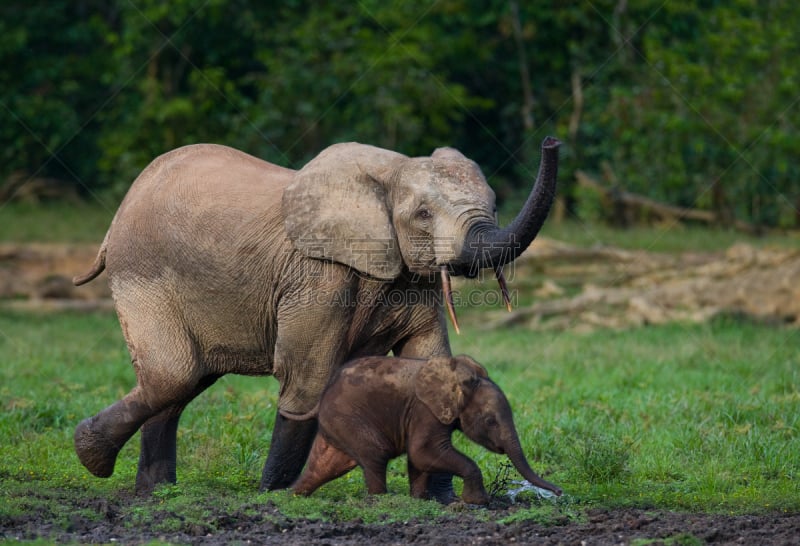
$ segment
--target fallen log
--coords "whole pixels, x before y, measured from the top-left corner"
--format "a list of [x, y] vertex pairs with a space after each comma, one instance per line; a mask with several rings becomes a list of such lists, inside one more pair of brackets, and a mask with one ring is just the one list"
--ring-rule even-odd
[[763, 228], [754, 225], [737, 219], [727, 220], [718, 216], [715, 212], [701, 209], [683, 207], [667, 204], [645, 196], [623, 190], [618, 187], [607, 187], [583, 171], [579, 170], [574, 175], [579, 186], [596, 192], [600, 195], [608, 211], [613, 211], [614, 220], [619, 221], [626, 225], [634, 223], [634, 218], [641, 218], [647, 216], [653, 216], [662, 222], [692, 221], [709, 225], [726, 225], [744, 233], [753, 234], [763, 233]]
[[[622, 262], [606, 261], [603, 269], [598, 269], [598, 264], [589, 262], [582, 264], [584, 274], [580, 292], [570, 297], [565, 297], [556, 282], [563, 283], [565, 278], [556, 274], [557, 268], [547, 268], [548, 286], [534, 292], [539, 297], [555, 296], [495, 317], [486, 324], [491, 328], [519, 325], [539, 329], [592, 329], [598, 327], [618, 328], [670, 322], [700, 322], [721, 314], [749, 317], [754, 320], [799, 327], [800, 321], [800, 249], [760, 249], [744, 244], [736, 244], [723, 253], [669, 255], [657, 253], [637, 253], [637, 262]], [[571, 264], [569, 281], [575, 286], [581, 264]]]

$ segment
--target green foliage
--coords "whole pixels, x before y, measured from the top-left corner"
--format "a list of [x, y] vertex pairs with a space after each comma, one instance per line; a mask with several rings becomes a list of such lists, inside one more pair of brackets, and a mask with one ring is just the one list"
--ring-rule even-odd
[[614, 157], [628, 188], [681, 205], [710, 208], [727, 217], [736, 216], [769, 225], [796, 225], [799, 168], [787, 159], [799, 153], [797, 139], [792, 137], [799, 120], [795, 84], [800, 72], [793, 59], [800, 51], [792, 33], [800, 14], [796, 6], [782, 1], [759, 3], [740, 0], [699, 11], [693, 2], [667, 2], [644, 37], [645, 64], [643, 75], [637, 88], [618, 89], [609, 106], [607, 121], [618, 142]]
[[21, 171], [24, 176], [53, 176], [88, 189], [94, 185], [95, 164], [100, 154], [97, 144], [97, 134], [101, 129], [93, 115], [109, 92], [103, 81], [98, 82], [98, 75], [113, 68], [105, 49], [107, 28], [105, 2], [91, 1], [77, 3], [65, 0], [44, 3], [4, 2], [0, 10], [0, 117], [0, 182], [13, 171]]
[[[454, 350], [468, 352], [487, 365], [498, 383], [507, 390], [524, 438], [540, 459], [538, 469], [554, 469], [551, 479], [584, 502], [665, 506], [693, 510], [758, 510], [787, 509], [795, 503], [791, 483], [799, 469], [786, 450], [798, 445], [798, 418], [792, 408], [798, 398], [797, 356], [791, 348], [797, 343], [798, 333], [792, 330], [778, 330], [732, 321], [721, 321], [705, 326], [676, 325], [623, 332], [601, 332], [582, 336], [527, 333], [485, 332], [471, 340], [456, 337]], [[539, 430], [555, 435], [555, 442], [545, 441], [546, 451], [538, 454]]]
[[[338, 493], [327, 495], [321, 492], [313, 497], [296, 497], [287, 492], [261, 494], [257, 499], [266, 502], [274, 502], [282, 517], [317, 519], [328, 521], [341, 522], [358, 520], [367, 524], [378, 523], [388, 523], [418, 519], [430, 521], [448, 514], [448, 509], [433, 501], [414, 499], [407, 495], [407, 491], [392, 491], [387, 496], [367, 497], [363, 489], [357, 494], [353, 494], [343, 497]], [[335, 488], [326, 486], [328, 491]]]
[[547, 133], [564, 139], [561, 192], [573, 214], [597, 216], [597, 203], [572, 187], [574, 170], [597, 172], [608, 161], [621, 187], [669, 202], [714, 210], [724, 222], [735, 217], [772, 226], [797, 226], [800, 171], [794, 159], [798, 154], [798, 45], [794, 31], [800, 24], [800, 9], [792, 2], [598, 1], [556, 3], [464, 0], [338, 3], [286, 2], [275, 5], [242, 0], [174, 1], [166, 5], [155, 0], [25, 3], [11, 0], [0, 7], [0, 187], [8, 177], [57, 179], [95, 197], [109, 190], [119, 197], [148, 162], [169, 149], [197, 142], [220, 142], [286, 166], [298, 167], [332, 142], [357, 140], [420, 156], [441, 145], [456, 145], [482, 166], [501, 201], [518, 201], [535, 174], [540, 140]]

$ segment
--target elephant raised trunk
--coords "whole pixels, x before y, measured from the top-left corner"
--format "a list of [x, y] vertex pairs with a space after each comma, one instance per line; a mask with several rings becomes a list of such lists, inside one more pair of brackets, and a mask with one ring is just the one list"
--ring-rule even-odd
[[503, 229], [486, 221], [476, 222], [470, 228], [456, 266], [451, 268], [452, 272], [474, 278], [482, 268], [491, 268], [498, 272], [502, 270], [503, 265], [515, 259], [527, 248], [537, 235], [547, 216], [554, 200], [558, 167], [558, 149], [561, 143], [557, 138], [546, 137], [541, 146], [542, 154], [539, 171], [533, 188], [522, 209], [511, 223]]
[[474, 278], [481, 269], [492, 267], [495, 273], [506, 308], [511, 312], [511, 303], [502, 267], [517, 258], [532, 242], [541, 228], [553, 203], [556, 189], [558, 165], [558, 152], [561, 142], [553, 137], [546, 137], [541, 146], [542, 154], [539, 171], [533, 188], [522, 209], [511, 223], [503, 229], [485, 220], [474, 223], [469, 229], [460, 255], [455, 262], [441, 267], [442, 284], [445, 307], [457, 333], [460, 332], [451, 291], [450, 272]]

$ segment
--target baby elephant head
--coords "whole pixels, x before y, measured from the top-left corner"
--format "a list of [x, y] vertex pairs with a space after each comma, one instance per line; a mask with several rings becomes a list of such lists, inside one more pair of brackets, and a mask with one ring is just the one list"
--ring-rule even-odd
[[485, 369], [471, 358], [463, 355], [454, 358], [440, 357], [434, 358], [418, 372], [415, 385], [416, 395], [444, 425], [455, 424], [468, 438], [493, 452], [506, 455], [520, 474], [533, 485], [551, 491], [557, 495], [563, 494], [560, 488], [542, 478], [532, 470], [524, 454], [513, 420], [511, 407], [503, 392], [489, 377]]

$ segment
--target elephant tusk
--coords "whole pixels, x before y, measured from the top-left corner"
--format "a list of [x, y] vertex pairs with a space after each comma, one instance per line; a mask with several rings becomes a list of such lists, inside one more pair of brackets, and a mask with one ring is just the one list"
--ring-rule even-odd
[[460, 334], [460, 330], [456, 316], [453, 299], [451, 286], [450, 275], [447, 266], [441, 266], [442, 286], [442, 290], [445, 298], [445, 302], [450, 319], [457, 334]]
[[501, 291], [502, 297], [508, 312], [512, 312], [512, 306], [505, 277], [504, 278], [503, 269], [501, 265], [500, 267], [495, 270], [496, 277]]

